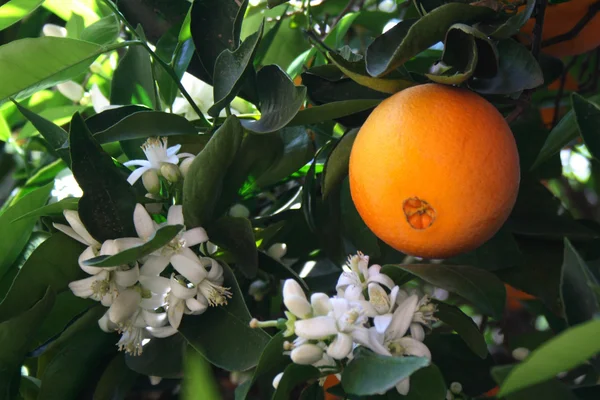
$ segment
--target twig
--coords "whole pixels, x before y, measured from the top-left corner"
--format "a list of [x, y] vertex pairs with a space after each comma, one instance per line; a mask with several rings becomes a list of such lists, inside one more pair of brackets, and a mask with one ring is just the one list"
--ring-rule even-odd
[[553, 128], [557, 125], [559, 118], [559, 113], [560, 105], [564, 91], [565, 86], [567, 77], [570, 69], [572, 68], [576, 61], [578, 57], [573, 57], [566, 66], [560, 78], [560, 83], [558, 92], [555, 99], [554, 108], [554, 113], [551, 127]]
[[569, 31], [563, 34], [550, 38], [546, 40], [542, 41], [542, 47], [546, 47], [568, 40], [572, 39], [577, 36], [592, 19], [600, 9], [600, 1], [593, 4], [589, 7], [588, 11], [584, 17]]
[[541, 47], [543, 27], [545, 18], [545, 13], [548, 2], [548, 0], [537, 0], [536, 9], [535, 25], [532, 34], [532, 47], [531, 51], [534, 58], [538, 59]]
[[330, 47], [322, 41], [314, 31], [310, 30], [304, 30], [305, 35], [316, 45], [320, 46], [328, 52], [335, 52], [335, 50]]

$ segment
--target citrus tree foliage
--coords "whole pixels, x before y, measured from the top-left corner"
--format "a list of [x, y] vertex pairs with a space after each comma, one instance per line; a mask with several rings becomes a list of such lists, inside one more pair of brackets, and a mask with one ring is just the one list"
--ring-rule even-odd
[[[597, 2], [538, 0], [201, 0], [189, 1], [9, 0], [0, 7], [0, 399], [126, 399], [157, 390], [164, 398], [339, 399], [599, 399], [600, 271], [598, 203], [600, 101]], [[500, 111], [509, 124], [518, 146], [521, 180], [516, 206], [498, 233], [477, 249], [445, 260], [429, 260], [403, 254], [376, 237], [360, 218], [349, 193], [348, 168], [350, 153], [359, 128], [379, 102], [409, 87], [431, 82], [463, 87], [484, 97]], [[575, 20], [564, 21], [567, 30], [546, 38], [556, 20], [546, 9], [586, 3]]]

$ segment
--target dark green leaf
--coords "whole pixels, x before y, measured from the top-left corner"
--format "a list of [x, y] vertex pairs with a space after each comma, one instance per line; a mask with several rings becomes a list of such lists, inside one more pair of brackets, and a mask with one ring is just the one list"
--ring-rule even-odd
[[130, 264], [150, 254], [168, 244], [183, 229], [183, 225], [166, 225], [157, 230], [153, 236], [145, 243], [139, 246], [133, 247], [110, 256], [100, 256], [82, 261], [85, 265], [97, 267], [109, 267]]
[[[155, 86], [150, 55], [143, 46], [130, 46], [125, 55], [120, 61], [114, 73], [111, 85], [110, 103], [122, 105], [137, 104], [145, 105], [153, 109], [157, 107], [157, 102]], [[144, 38], [143, 29], [139, 25], [136, 31]]]
[[183, 371], [183, 355], [187, 345], [186, 341], [181, 334], [176, 334], [167, 338], [152, 340], [148, 344], [143, 347], [143, 354], [136, 356], [126, 355], [125, 360], [128, 367], [132, 370], [144, 375], [161, 377], [166, 378], [181, 378]]
[[97, 384], [93, 396], [93, 400], [124, 400], [135, 383], [138, 374], [130, 369], [125, 362], [125, 357], [123, 353], [119, 353], [108, 365]]
[[247, 5], [247, 1], [227, 0], [201, 0], [193, 3], [190, 14], [191, 18], [190, 29], [200, 63], [200, 70], [195, 73], [197, 77], [209, 84], [213, 83], [214, 66], [218, 57], [225, 49], [234, 50], [239, 47], [242, 18], [236, 18], [240, 15], [244, 15]]
[[258, 121], [246, 120], [242, 120], [242, 125], [249, 130], [258, 133], [267, 133], [276, 131], [284, 127], [290, 123], [302, 105], [306, 96], [306, 88], [302, 86], [296, 87], [288, 75], [278, 65], [269, 65], [264, 67], [258, 72], [257, 77], [258, 94], [261, 106], [261, 117]]
[[408, 272], [437, 287], [442, 288], [459, 295], [470, 301], [484, 313], [498, 319], [502, 318], [505, 302], [506, 293], [503, 283], [490, 273], [480, 269], [468, 266], [443, 265], [439, 264], [415, 264], [413, 265], [396, 265], [395, 267]]
[[[581, 400], [582, 398], [575, 396], [569, 387], [561, 382], [557, 379], [552, 379], [515, 392], [502, 398], [508, 400], [529, 400], [533, 399], [556, 400]], [[491, 374], [496, 382], [500, 385], [504, 382], [510, 372], [514, 369], [514, 365], [505, 365], [492, 368]]]
[[410, 392], [401, 398], [405, 400], [421, 400], [444, 399], [446, 395], [446, 384], [442, 375], [438, 367], [432, 364], [427, 367], [421, 369], [412, 374], [410, 380]]
[[99, 20], [87, 27], [81, 32], [80, 39], [86, 41], [102, 45], [113, 43], [118, 38], [120, 31], [120, 23], [115, 15], [109, 15]]
[[86, 119], [85, 121], [88, 128], [94, 135], [111, 127], [132, 114], [140, 112], [151, 112], [152, 110], [147, 107], [139, 105], [125, 105], [107, 109]]
[[0, 7], [0, 31], [9, 27], [16, 23], [30, 14], [38, 8], [45, 0], [10, 0]]
[[232, 271], [227, 265], [223, 265], [225, 280], [224, 286], [229, 287], [232, 295], [226, 306], [211, 307], [204, 314], [197, 316], [186, 316], [183, 320], [179, 330], [184, 337], [195, 350], [199, 352], [209, 361], [217, 367], [230, 371], [243, 371], [256, 366], [261, 355], [270, 338], [262, 329], [253, 329], [249, 327], [249, 323], [252, 318], [243, 300], [244, 296], [239, 287]]
[[593, 288], [600, 286], [599, 282], [595, 277], [586, 263], [578, 253], [569, 240], [565, 238], [564, 242], [565, 244], [564, 259], [562, 268], [560, 292], [566, 320], [569, 325], [572, 326], [585, 322], [591, 319], [600, 312], [600, 306]]
[[252, 386], [256, 380], [260, 378], [266, 381], [272, 381], [274, 377], [284, 369], [291, 361], [289, 356], [283, 354], [283, 344], [286, 339], [281, 332], [274, 336], [273, 336], [265, 348], [259, 359], [257, 366], [247, 384], [236, 388], [235, 395], [235, 400], [245, 400]]
[[184, 202], [183, 207], [186, 226], [190, 228], [201, 226], [215, 217], [213, 213], [217, 205], [224, 183], [223, 181], [228, 169], [235, 159], [243, 138], [243, 130], [238, 118], [231, 116], [225, 122], [214, 134], [204, 149], [194, 160], [184, 181]]
[[453, 328], [475, 354], [484, 359], [488, 357], [488, 352], [485, 340], [479, 329], [470, 317], [465, 314], [457, 307], [441, 302], [436, 301], [437, 309], [435, 316], [448, 325]]
[[341, 381], [343, 387], [346, 393], [358, 395], [372, 395], [384, 392], [394, 387], [397, 383], [406, 378], [418, 370], [427, 366], [431, 363], [427, 358], [410, 356], [398, 357], [380, 355], [361, 347], [354, 352], [354, 358], [343, 371]]
[[207, 230], [210, 240], [218, 246], [232, 253], [236, 265], [246, 277], [253, 278], [258, 270], [258, 253], [255, 242], [251, 223], [248, 219], [226, 216], [220, 218], [210, 225]]
[[49, 37], [40, 37], [15, 40], [0, 47], [0, 76], [2, 76], [3, 83], [0, 93], [0, 103], [9, 97], [24, 98], [42, 89], [84, 73], [97, 56], [108, 50], [96, 44], [67, 38]]
[[487, 79], [477, 78], [473, 79], [469, 84], [471, 88], [481, 93], [488, 94], [509, 94], [518, 92], [527, 89], [533, 89], [543, 84], [543, 75], [540, 66], [531, 53], [525, 46], [511, 39], [506, 39], [499, 42], [497, 47], [499, 58], [498, 72], [495, 77]]
[[319, 382], [314, 382], [303, 390], [300, 395], [299, 400], [324, 400], [325, 396], [324, 388], [320, 384]]
[[521, 10], [517, 13], [509, 18], [499, 26], [489, 35], [495, 39], [506, 39], [511, 37], [517, 34], [523, 25], [529, 20], [532, 15], [535, 8], [536, 2], [535, 0], [527, 0], [527, 4], [525, 8]]
[[287, 400], [291, 398], [291, 395], [295, 388], [309, 380], [318, 378], [321, 375], [318, 369], [310, 365], [304, 365], [292, 364], [287, 366], [276, 390], [271, 400]]
[[47, 287], [42, 297], [37, 299], [34, 305], [26, 311], [12, 319], [0, 323], [0, 338], [2, 342], [2, 346], [0, 350], [0, 392], [4, 398], [11, 398], [10, 393], [15, 391], [12, 379], [18, 375], [26, 354], [34, 339], [38, 328], [50, 310], [55, 299], [55, 295], [51, 288]]
[[344, 234], [349, 238], [356, 249], [361, 251], [373, 258], [378, 258], [381, 254], [381, 250], [377, 236], [369, 229], [358, 212], [351, 198], [349, 183], [348, 179], [344, 179], [340, 194], [340, 210]]
[[241, 88], [248, 73], [253, 67], [253, 61], [263, 32], [264, 22], [260, 27], [258, 31], [246, 39], [237, 49], [233, 51], [226, 49], [216, 58], [213, 78], [214, 86], [214, 103], [208, 111], [211, 116], [217, 117], [222, 109], [227, 106], [235, 97]]
[[288, 124], [288, 126], [301, 125], [308, 125], [339, 118], [350, 115], [373, 108], [379, 104], [382, 100], [347, 100], [345, 101], [339, 101], [316, 106], [304, 109], [298, 112], [292, 120]]
[[366, 50], [366, 67], [369, 74], [376, 77], [385, 75], [403, 64], [417, 54], [442, 40], [449, 27], [456, 23], [468, 23], [483, 19], [493, 14], [492, 10], [484, 6], [472, 6], [467, 4], [451, 3], [437, 8], [417, 21], [411, 20], [403, 20], [394, 27], [374, 40], [372, 44]]
[[56, 233], [40, 245], [31, 255], [20, 270], [8, 293], [0, 305], [0, 321], [5, 321], [32, 307], [36, 300], [41, 298], [49, 287], [57, 294], [67, 289], [69, 283], [86, 276], [79, 266], [78, 261], [79, 256], [85, 248], [82, 244], [61, 233]]
[[587, 148], [596, 160], [600, 160], [600, 136], [598, 132], [598, 127], [600, 123], [600, 108], [593, 103], [587, 100], [577, 93], [573, 93], [571, 98], [577, 126]]
[[22, 216], [31, 212], [43, 206], [46, 202], [54, 185], [51, 183], [41, 187], [26, 195], [6, 209], [0, 216], [0, 237], [5, 238], [4, 240], [0, 240], [0, 278], [4, 276], [15, 261], [26, 244], [36, 223], [36, 219], [22, 219], [16, 222], [15, 220]]
[[328, 53], [328, 56], [333, 63], [347, 76], [359, 84], [384, 93], [388, 93], [392, 94], [414, 85], [414, 82], [407, 79], [388, 77], [384, 79], [371, 77], [367, 72], [364, 59], [361, 59], [357, 61], [350, 61], [346, 59], [341, 55], [336, 53]]
[[259, 250], [258, 256], [258, 260], [259, 266], [261, 270], [273, 275], [275, 277], [281, 279], [294, 279], [307, 290], [309, 289], [303, 279], [299, 277], [298, 273], [288, 266], [284, 264], [279, 261], [274, 259], [267, 254]]
[[61, 200], [60, 201], [43, 206], [37, 209], [22, 215], [11, 222], [16, 222], [28, 218], [38, 218], [42, 216], [54, 215], [58, 214], [62, 214], [64, 210], [77, 210], [79, 198], [68, 197]]
[[69, 138], [73, 173], [84, 194], [79, 202], [79, 216], [90, 234], [98, 241], [103, 242], [104, 240], [135, 236], [135, 229], [133, 223], [133, 212], [135, 208], [136, 198], [132, 188], [114, 164], [110, 156], [103, 151], [99, 144], [95, 141], [82, 118], [79, 114], [75, 114], [71, 123]]
[[600, 342], [597, 338], [600, 327], [600, 320], [593, 320], [567, 330], [541, 346], [530, 354], [528, 358], [513, 369], [502, 384], [499, 395], [504, 396], [522, 389], [552, 378], [562, 371], [567, 371], [581, 364], [600, 352]]
[[351, 150], [355, 139], [358, 133], [358, 130], [352, 130], [344, 134], [344, 135], [337, 143], [329, 155], [325, 164], [323, 171], [323, 184], [322, 195], [324, 199], [333, 191], [336, 190], [346, 177], [348, 174], [349, 163]]

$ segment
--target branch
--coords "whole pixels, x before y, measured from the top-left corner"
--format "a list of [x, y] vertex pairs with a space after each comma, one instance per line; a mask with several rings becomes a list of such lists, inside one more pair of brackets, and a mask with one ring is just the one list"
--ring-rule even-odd
[[545, 13], [548, 2], [548, 0], [537, 0], [536, 9], [535, 25], [532, 34], [532, 48], [531, 50], [532, 54], [536, 60], [538, 59], [541, 47], [542, 39], [543, 28], [545, 17]]
[[563, 34], [545, 40], [541, 42], [542, 47], [546, 47], [568, 40], [572, 39], [577, 36], [592, 19], [600, 10], [600, 1], [593, 4], [589, 7], [588, 11], [584, 17], [569, 31]]

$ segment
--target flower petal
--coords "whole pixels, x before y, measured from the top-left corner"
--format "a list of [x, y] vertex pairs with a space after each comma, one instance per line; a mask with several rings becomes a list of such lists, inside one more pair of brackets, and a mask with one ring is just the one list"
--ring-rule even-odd
[[153, 327], [148, 328], [148, 332], [153, 336], [157, 338], [165, 338], [173, 335], [177, 333], [177, 329], [170, 325], [167, 325], [162, 327], [156, 328], [151, 328]]
[[418, 323], [413, 323], [410, 325], [410, 329], [411, 337], [418, 341], [423, 342], [425, 337], [425, 333], [422, 325]]
[[197, 295], [198, 291], [197, 287], [190, 288], [183, 285], [172, 275], [170, 282], [171, 292], [169, 296], [169, 300], [174, 297], [185, 300], [193, 297]]
[[410, 378], [406, 378], [397, 383], [395, 387], [399, 394], [405, 396], [409, 393], [410, 389]]
[[73, 229], [88, 245], [96, 247], [100, 247], [100, 243], [95, 239], [91, 236], [81, 221], [77, 211], [71, 210], [65, 210], [63, 213], [69, 224]]
[[196, 285], [206, 278], [208, 274], [205, 269], [198, 260], [193, 260], [189, 258], [179, 254], [175, 254], [170, 259], [171, 263], [176, 270], [183, 276], [191, 282]]
[[138, 203], [135, 208], [133, 218], [136, 231], [139, 237], [144, 240], [147, 241], [156, 231], [153, 220], [144, 207], [144, 206]]
[[207, 310], [208, 306], [208, 302], [204, 296], [196, 296], [198, 297], [187, 299], [186, 300], [186, 305], [187, 307], [193, 315], [198, 315], [203, 313]]
[[311, 316], [312, 310], [311, 304], [308, 301], [305, 296], [299, 296], [292, 294], [284, 297], [284, 303], [287, 308], [291, 313], [300, 318], [307, 318]]
[[208, 236], [205, 230], [201, 227], [197, 227], [183, 232], [182, 237], [185, 241], [186, 247], [190, 247], [208, 241]]
[[297, 296], [302, 297], [306, 300], [306, 296], [303, 290], [299, 284], [295, 280], [291, 279], [287, 279], [284, 283], [282, 292], [283, 294], [284, 302], [286, 297], [293, 295]]
[[394, 312], [392, 320], [386, 332], [386, 337], [392, 340], [403, 337], [406, 333], [411, 323], [417, 305], [418, 299], [418, 295], [411, 295], [399, 305], [395, 312]]
[[173, 304], [170, 304], [167, 313], [169, 322], [172, 327], [176, 329], [179, 327], [183, 314], [185, 307], [185, 301], [181, 300]]
[[169, 258], [161, 256], [150, 255], [142, 266], [140, 270], [140, 275], [151, 277], [160, 275], [164, 270], [170, 262]]
[[167, 148], [166, 152], [167, 156], [171, 156], [177, 154], [178, 152], [181, 148], [182, 147], [181, 144], [177, 144], [173, 146]]
[[146, 310], [142, 310], [142, 316], [145, 324], [146, 324], [150, 327], [156, 328], [161, 327], [166, 325], [168, 321], [166, 312], [159, 313], [151, 311]]
[[114, 274], [115, 283], [120, 286], [126, 288], [135, 285], [138, 281], [140, 274], [139, 266], [136, 264], [134, 267], [128, 270], [124, 271], [117, 270], [113, 272]]
[[295, 332], [297, 336], [307, 339], [323, 339], [338, 333], [336, 322], [333, 318], [326, 316], [319, 316], [313, 318], [297, 321], [295, 323]]
[[83, 244], [90, 246], [88, 245], [90, 244], [79, 235], [69, 226], [63, 224], [53, 223], [53, 226], [58, 230], [76, 240]]
[[368, 330], [369, 336], [369, 343], [368, 347], [373, 351], [379, 354], [387, 356], [391, 356], [391, 354], [387, 348], [383, 345], [384, 339], [384, 335], [377, 332], [377, 330], [373, 327]]
[[330, 302], [330, 298], [324, 293], [313, 293], [310, 300], [314, 315], [318, 316], [322, 316], [327, 315], [331, 311], [332, 307]]
[[118, 249], [118, 253], [119, 252], [135, 247], [137, 247], [142, 245], [146, 242], [145, 241], [139, 238], [127, 237], [125, 238], [119, 238], [114, 240], [114, 242]]
[[126, 289], [119, 294], [109, 309], [109, 317], [111, 321], [117, 324], [125, 323], [134, 313], [137, 310], [141, 300], [141, 295], [137, 290], [131, 289]]
[[402, 337], [394, 342], [398, 344], [404, 349], [403, 354], [408, 355], [421, 357], [425, 357], [431, 360], [431, 353], [427, 346], [421, 342], [410, 337]]
[[373, 322], [374, 320], [374, 325], [377, 332], [382, 334], [386, 331], [390, 324], [392, 320], [392, 314], [386, 314], [382, 315], [379, 315], [374, 317]]
[[134, 185], [141, 177], [141, 176], [152, 167], [148, 166], [144, 166], [134, 170], [129, 176], [127, 180], [130, 185]]
[[181, 205], [173, 205], [169, 208], [167, 218], [167, 224], [170, 225], [184, 225], [183, 211]]
[[80, 268], [85, 272], [91, 275], [95, 275], [103, 271], [104, 269], [100, 267], [87, 266], [82, 262], [97, 256], [95, 249], [91, 246], [89, 246], [79, 255], [78, 261]]
[[352, 351], [353, 341], [351, 336], [347, 334], [342, 333], [338, 333], [336, 337], [331, 344], [327, 347], [327, 355], [335, 359], [340, 360], [346, 358], [350, 353]]

